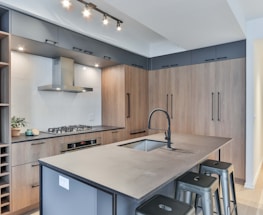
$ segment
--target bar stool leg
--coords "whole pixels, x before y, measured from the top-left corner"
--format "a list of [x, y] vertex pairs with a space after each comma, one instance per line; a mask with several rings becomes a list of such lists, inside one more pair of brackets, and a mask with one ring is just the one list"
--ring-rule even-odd
[[226, 215], [228, 215], [228, 208], [230, 208], [230, 203], [229, 186], [229, 174], [227, 172], [223, 172], [225, 173], [222, 173], [222, 181], [221, 179], [222, 187], [223, 197], [224, 207], [224, 211]]
[[212, 198], [213, 200], [212, 194], [211, 192], [207, 193], [209, 192], [205, 193], [202, 199], [202, 203], [203, 213], [205, 215], [212, 215], [213, 213], [213, 205]]
[[[222, 213], [220, 203], [219, 191], [218, 188], [215, 192], [215, 202], [217, 210], [218, 215], [221, 215]], [[228, 215], [227, 213], [226, 215]]]
[[230, 177], [231, 188], [232, 192], [232, 196], [235, 210], [235, 214], [238, 215], [237, 205], [236, 198], [235, 186], [234, 181], [234, 176], [233, 172], [231, 172]]

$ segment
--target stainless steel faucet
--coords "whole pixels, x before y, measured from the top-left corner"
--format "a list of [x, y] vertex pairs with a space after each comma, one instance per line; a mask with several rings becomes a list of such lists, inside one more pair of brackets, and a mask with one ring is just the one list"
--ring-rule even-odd
[[149, 116], [148, 123], [148, 129], [151, 129], [162, 130], [164, 129], [156, 128], [151, 128], [151, 119], [153, 114], [158, 111], [165, 113], [167, 118], [168, 124], [168, 128], [166, 132], [165, 133], [165, 138], [167, 141], [167, 147], [168, 149], [172, 149], [171, 144], [171, 136], [170, 121], [170, 117], [167, 111], [164, 110], [159, 108], [157, 108], [153, 110], [152, 111]]

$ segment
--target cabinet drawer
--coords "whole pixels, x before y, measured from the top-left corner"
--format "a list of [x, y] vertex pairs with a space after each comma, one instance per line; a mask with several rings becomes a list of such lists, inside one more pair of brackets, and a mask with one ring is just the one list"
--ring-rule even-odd
[[102, 144], [106, 144], [113, 143], [127, 139], [126, 138], [126, 131], [125, 129], [121, 129], [119, 130], [112, 130], [103, 132], [102, 137]]
[[46, 157], [54, 155], [60, 154], [61, 143], [63, 143], [64, 139], [65, 138], [60, 137], [58, 138], [46, 139], [31, 141], [12, 144], [12, 166], [14, 166], [28, 163], [33, 162], [35, 162], [40, 158]]
[[28, 163], [30, 164], [21, 165], [13, 167], [12, 168], [12, 207], [13, 211], [16, 211], [26, 207], [30, 206], [39, 202], [39, 167], [38, 163]]

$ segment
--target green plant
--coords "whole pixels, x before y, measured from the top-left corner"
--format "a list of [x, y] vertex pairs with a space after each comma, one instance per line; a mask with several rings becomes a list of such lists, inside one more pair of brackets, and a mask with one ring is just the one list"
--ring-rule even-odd
[[18, 128], [25, 127], [27, 123], [25, 119], [25, 118], [13, 116], [11, 119], [11, 128]]

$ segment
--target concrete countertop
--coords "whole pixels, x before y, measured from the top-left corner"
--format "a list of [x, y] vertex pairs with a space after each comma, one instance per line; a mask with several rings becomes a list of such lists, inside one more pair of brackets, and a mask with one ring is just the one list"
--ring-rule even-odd
[[[129, 140], [111, 144], [78, 151], [47, 158], [40, 159], [40, 164], [59, 170], [63, 174], [69, 174], [72, 176], [86, 180], [90, 182], [136, 199], [140, 200], [152, 192], [166, 185], [207, 158], [211, 153], [215, 152], [231, 141], [230, 138], [213, 137], [189, 135], [178, 134], [172, 133], [172, 147], [178, 149], [174, 151], [170, 151], [163, 147], [147, 152], [119, 146], [125, 143], [132, 142], [136, 140], [145, 139], [146, 137]], [[147, 135], [147, 139], [158, 140], [164, 141], [164, 134]]]
[[81, 134], [98, 132], [110, 130], [122, 129], [120, 127], [110, 126], [105, 126], [101, 125], [103, 126], [93, 126], [92, 129], [82, 132], [72, 132], [59, 134], [55, 134], [41, 131], [39, 135], [35, 136], [27, 136], [24, 134], [22, 134], [18, 137], [12, 137], [12, 143], [16, 143], [30, 141], [43, 139], [60, 137], [65, 136], [73, 135], [77, 135]]

